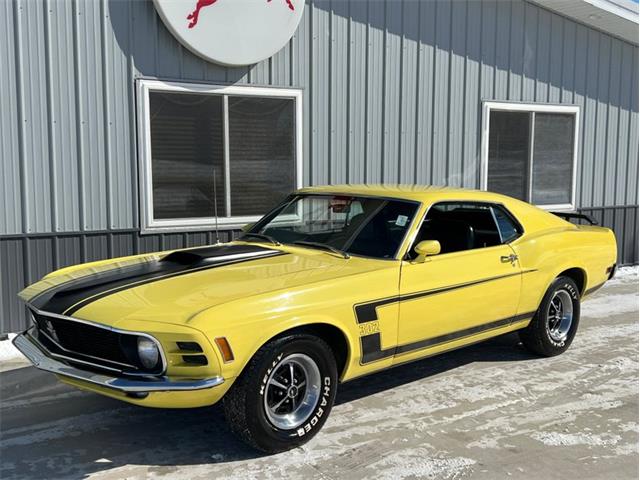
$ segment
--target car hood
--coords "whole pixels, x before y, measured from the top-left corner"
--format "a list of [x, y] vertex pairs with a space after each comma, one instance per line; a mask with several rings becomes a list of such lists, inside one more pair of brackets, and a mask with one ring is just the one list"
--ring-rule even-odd
[[22, 292], [21, 296], [35, 309], [114, 326], [130, 320], [139, 320], [178, 324], [184, 324], [201, 311], [230, 301], [285, 289], [292, 289], [376, 268], [388, 262], [358, 258], [344, 259], [327, 252], [295, 247], [269, 247], [240, 242], [216, 246], [179, 250], [168, 253], [139, 257], [129, 260], [117, 260], [94, 267], [79, 268], [70, 273], [47, 277]]

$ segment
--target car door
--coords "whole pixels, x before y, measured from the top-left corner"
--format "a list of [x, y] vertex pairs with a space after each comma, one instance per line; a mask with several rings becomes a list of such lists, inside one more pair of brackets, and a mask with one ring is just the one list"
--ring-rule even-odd
[[[394, 363], [401, 363], [427, 354], [449, 349], [480, 338], [491, 336], [492, 332], [509, 324], [517, 311], [521, 286], [521, 270], [517, 257], [508, 242], [517, 236], [515, 221], [511, 231], [516, 234], [509, 238], [502, 233], [510, 228], [496, 219], [496, 212], [491, 205], [471, 203], [450, 203], [444, 204], [443, 211], [452, 210], [456, 215], [442, 215], [434, 224], [428, 213], [413, 245], [424, 239], [440, 239], [443, 248], [442, 253], [428, 257], [422, 262], [415, 258], [404, 260], [401, 266], [398, 343]], [[497, 213], [504, 219], [505, 212], [501, 211]]]

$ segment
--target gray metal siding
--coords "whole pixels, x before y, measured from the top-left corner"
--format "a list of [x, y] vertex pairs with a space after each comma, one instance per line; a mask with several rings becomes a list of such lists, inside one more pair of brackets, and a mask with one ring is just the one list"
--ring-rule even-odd
[[313, 1], [308, 3], [299, 30], [289, 44], [270, 59], [250, 67], [225, 68], [202, 61], [179, 44], [165, 28], [150, 2], [16, 0], [1, 3], [0, 22], [4, 38], [0, 48], [2, 99], [2, 199], [5, 205], [0, 218], [0, 234], [85, 231], [138, 227], [137, 167], [134, 124], [134, 79], [141, 76], [199, 81], [303, 87], [304, 91], [304, 184], [348, 182], [412, 182], [474, 187], [479, 186], [480, 108], [483, 99], [580, 104], [582, 111], [578, 196], [580, 207], [637, 204], [638, 122], [637, 47], [523, 1], [481, 1]]
[[617, 232], [623, 263], [637, 263], [638, 145], [638, 47], [523, 1], [309, 0], [295, 37], [272, 58], [249, 67], [225, 68], [200, 59], [176, 42], [157, 15], [151, 1], [70, 0], [8, 0], [0, 3], [0, 116], [0, 262], [2, 331], [23, 325], [23, 312], [14, 297], [18, 290], [51, 269], [81, 261], [210, 241], [210, 235], [198, 233], [140, 236], [135, 119], [135, 78], [146, 77], [213, 83], [229, 83], [301, 87], [303, 91], [303, 184], [398, 182], [478, 187], [482, 99], [577, 104], [581, 109], [577, 181], [577, 206], [598, 215]]

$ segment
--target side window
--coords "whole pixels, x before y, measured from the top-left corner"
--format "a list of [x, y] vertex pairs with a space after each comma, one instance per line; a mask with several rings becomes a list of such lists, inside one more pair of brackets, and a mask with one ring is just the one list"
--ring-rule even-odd
[[501, 243], [507, 243], [518, 237], [520, 233], [520, 229], [510, 216], [502, 208], [497, 206], [491, 207], [491, 208], [495, 218], [501, 238]]
[[349, 253], [380, 258], [393, 258], [401, 244], [417, 210], [416, 204], [399, 201], [389, 201], [376, 212], [359, 230], [355, 238], [343, 248]]
[[[519, 233], [518, 228], [507, 213], [497, 206], [485, 203], [463, 202], [442, 202], [432, 206], [426, 216], [415, 240], [414, 245], [423, 240], [437, 240], [441, 247], [441, 254], [451, 253], [460, 251], [483, 248], [499, 245], [516, 237]], [[412, 248], [408, 255], [414, 259], [416, 255]]]

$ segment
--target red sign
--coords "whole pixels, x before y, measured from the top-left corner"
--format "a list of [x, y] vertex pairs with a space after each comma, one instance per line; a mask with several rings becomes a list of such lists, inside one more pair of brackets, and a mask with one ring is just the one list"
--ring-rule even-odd
[[[212, 5], [219, 0], [198, 0], [194, 11], [189, 14], [186, 18], [190, 21], [188, 25], [189, 28], [193, 28], [198, 22], [199, 13], [202, 8]], [[295, 10], [291, 0], [284, 0], [289, 9], [293, 11]], [[267, 0], [267, 2], [271, 2], [273, 0]]]

